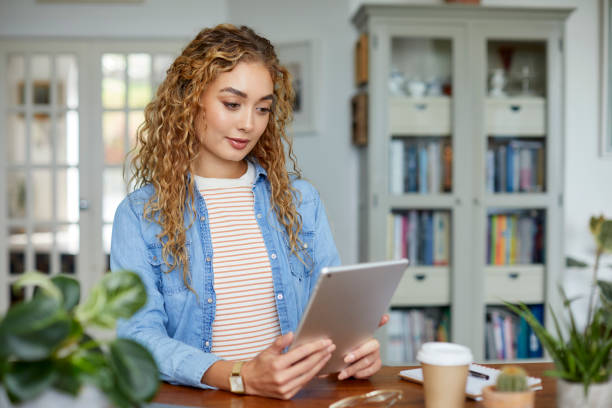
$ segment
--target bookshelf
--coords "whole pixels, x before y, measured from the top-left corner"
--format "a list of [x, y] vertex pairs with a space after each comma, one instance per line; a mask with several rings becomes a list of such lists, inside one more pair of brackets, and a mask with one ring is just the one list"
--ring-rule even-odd
[[379, 335], [385, 364], [411, 363], [419, 343], [430, 339], [449, 340], [470, 346], [477, 361], [539, 358], [542, 350], [529, 350], [530, 336], [523, 323], [503, 307], [503, 300], [526, 303], [541, 312], [544, 325], [552, 327], [543, 305], [560, 303], [556, 286], [563, 259], [562, 240], [563, 171], [562, 88], [564, 23], [571, 9], [501, 8], [455, 5], [362, 5], [352, 19], [362, 42], [367, 35], [367, 81], [359, 81], [354, 93], [367, 95], [367, 144], [360, 146], [359, 239], [361, 262], [406, 257], [412, 261], [391, 303], [391, 322]]

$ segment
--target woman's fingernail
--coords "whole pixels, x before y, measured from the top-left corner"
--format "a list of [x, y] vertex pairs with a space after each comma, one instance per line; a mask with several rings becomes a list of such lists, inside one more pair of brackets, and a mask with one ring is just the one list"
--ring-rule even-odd
[[349, 354], [345, 357], [345, 361], [346, 363], [350, 363], [353, 362], [355, 357], [354, 354], [351, 353]]
[[341, 380], [345, 379], [346, 378], [346, 374], [345, 371], [341, 371], [339, 375], [338, 374], [338, 379]]
[[335, 344], [331, 344], [327, 349], [327, 351], [331, 353], [332, 352], [336, 349], [336, 345]]

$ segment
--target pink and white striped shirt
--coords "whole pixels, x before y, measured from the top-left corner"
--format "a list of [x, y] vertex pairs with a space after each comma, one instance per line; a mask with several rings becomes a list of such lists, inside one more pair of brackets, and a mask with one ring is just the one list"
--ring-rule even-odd
[[255, 217], [252, 187], [255, 175], [254, 166], [249, 162], [247, 172], [239, 179], [220, 179], [196, 177], [197, 186], [206, 203], [213, 249], [214, 288], [216, 295], [216, 315], [213, 323], [212, 352], [227, 360], [250, 360], [273, 342], [281, 333], [275, 301], [271, 267], [263, 237]]

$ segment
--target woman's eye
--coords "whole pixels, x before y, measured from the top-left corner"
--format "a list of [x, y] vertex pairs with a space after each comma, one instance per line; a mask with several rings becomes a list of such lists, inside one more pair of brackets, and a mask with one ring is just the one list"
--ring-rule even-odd
[[234, 110], [238, 109], [240, 105], [238, 103], [224, 102], [224, 105], [229, 109]]
[[257, 109], [262, 113], [269, 113], [271, 112], [271, 108], [265, 107], [261, 107]]

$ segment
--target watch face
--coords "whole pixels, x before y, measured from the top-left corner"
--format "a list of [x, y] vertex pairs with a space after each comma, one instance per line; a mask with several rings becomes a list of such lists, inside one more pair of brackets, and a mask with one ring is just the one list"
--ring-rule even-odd
[[231, 391], [234, 392], [242, 393], [244, 392], [244, 388], [242, 380], [243, 379], [239, 376], [230, 376], [230, 381]]

